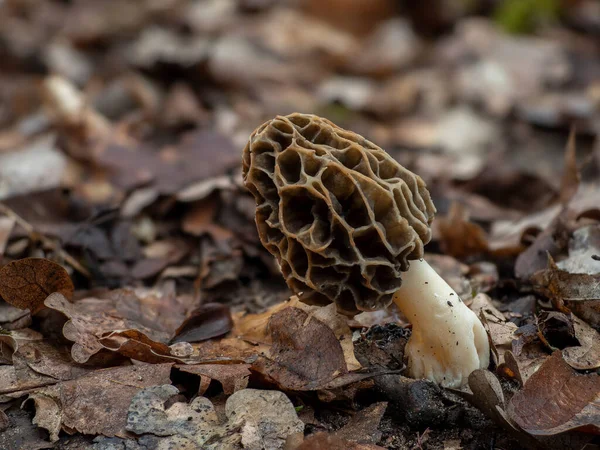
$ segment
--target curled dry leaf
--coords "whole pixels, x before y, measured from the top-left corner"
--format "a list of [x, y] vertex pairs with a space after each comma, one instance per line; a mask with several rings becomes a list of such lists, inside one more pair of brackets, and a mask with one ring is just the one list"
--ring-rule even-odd
[[507, 411], [512, 420], [529, 433], [535, 435], [553, 435], [576, 429], [598, 433], [600, 429], [600, 375], [593, 373], [584, 375], [576, 372], [564, 361], [560, 351], [555, 351], [544, 363], [536, 373], [532, 375], [523, 388], [513, 396], [508, 406]]
[[190, 315], [175, 332], [175, 336], [171, 341], [172, 343], [183, 342], [198, 342], [224, 335], [228, 333], [233, 327], [233, 321], [229, 307], [218, 303], [207, 303], [194, 310]]
[[55, 292], [59, 293], [67, 299], [72, 298], [74, 286], [66, 270], [58, 264], [44, 258], [27, 258], [12, 262], [0, 269], [0, 294], [4, 300], [12, 305], [22, 309], [29, 309], [33, 315], [43, 308], [46, 297]]
[[0, 363], [12, 364], [12, 355], [18, 350], [20, 346], [32, 341], [39, 341], [43, 339], [43, 335], [31, 329], [20, 329], [22, 330], [17, 330], [5, 332], [0, 329]]
[[518, 328], [513, 322], [508, 322], [502, 313], [498, 309], [493, 306], [491, 299], [487, 294], [478, 294], [473, 300], [470, 308], [477, 313], [487, 330], [491, 343], [492, 350], [498, 359], [502, 358], [503, 353], [511, 348], [512, 343], [515, 338], [514, 333]]
[[530, 448], [536, 448], [536, 443], [534, 439], [512, 423], [505, 410], [505, 399], [501, 384], [496, 376], [492, 373], [486, 370], [478, 369], [470, 374], [468, 381], [472, 393], [456, 392], [465, 398], [498, 424], [501, 426], [518, 441], [525, 444]]
[[76, 362], [85, 363], [93, 355], [105, 348], [138, 360], [152, 362], [165, 362], [173, 359], [167, 343], [177, 327], [183, 321], [187, 300], [183, 297], [177, 297], [172, 290], [163, 291], [150, 289], [122, 289], [109, 292], [99, 298], [89, 297], [70, 304], [59, 292], [51, 295], [44, 301], [47, 306], [66, 315], [69, 319], [63, 328], [64, 336], [75, 343], [72, 348], [72, 357]]

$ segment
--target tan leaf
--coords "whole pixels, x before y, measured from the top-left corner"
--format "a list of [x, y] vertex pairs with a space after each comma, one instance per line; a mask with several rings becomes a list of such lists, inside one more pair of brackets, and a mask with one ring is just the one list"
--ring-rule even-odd
[[332, 330], [319, 320], [298, 308], [289, 307], [273, 315], [269, 322], [269, 329], [273, 344], [269, 353], [269, 359], [262, 364], [257, 363], [259, 370], [272, 378], [282, 387], [295, 390], [308, 390], [317, 389], [340, 375], [347, 373], [347, 369], [343, 351], [339, 342]]
[[362, 444], [350, 441], [339, 437], [335, 435], [320, 432], [311, 435], [304, 440], [300, 445], [291, 447], [295, 450], [383, 450], [383, 447], [372, 444]]
[[507, 409], [508, 414], [518, 425], [531, 434], [536, 435], [552, 435], [575, 429], [587, 429], [591, 431], [600, 432], [600, 375], [593, 373], [585, 375], [576, 373], [564, 360], [560, 351], [555, 351], [544, 363], [537, 372], [532, 375], [523, 388], [512, 397]]
[[143, 388], [170, 383], [170, 377], [171, 364], [128, 366], [99, 370], [74, 380], [67, 381], [39, 390], [30, 398], [35, 401], [38, 419], [54, 431], [56, 408], [52, 407], [52, 416], [42, 410], [52, 401], [60, 407], [60, 424], [64, 428], [86, 434], [101, 434], [107, 436], [126, 436], [125, 428], [127, 421], [127, 413], [133, 396]]
[[579, 341], [581, 345], [577, 347], [571, 347], [563, 349], [563, 359], [572, 367], [579, 370], [592, 370], [600, 367], [600, 333], [599, 333], [576, 316], [572, 316], [575, 332], [575, 336]]
[[166, 362], [172, 360], [167, 342], [185, 317], [187, 301], [185, 297], [177, 297], [172, 289], [121, 289], [108, 292], [98, 298], [92, 296], [70, 304], [60, 293], [51, 294], [45, 302], [48, 307], [61, 312], [70, 319], [63, 327], [64, 336], [75, 343], [72, 348], [72, 357], [76, 362], [85, 363], [93, 355], [106, 348], [132, 358], [155, 363]]
[[459, 259], [474, 255], [485, 253], [488, 249], [487, 237], [483, 229], [478, 225], [470, 221], [465, 207], [457, 203], [453, 203], [451, 206], [447, 216], [438, 218], [436, 222], [440, 237], [440, 244], [444, 253]]
[[44, 307], [44, 300], [52, 293], [59, 292], [67, 299], [71, 299], [74, 291], [74, 286], [66, 270], [58, 264], [44, 258], [27, 258], [12, 262], [0, 269], [0, 295], [9, 303], [21, 309], [29, 309], [33, 315]]
[[549, 256], [548, 268], [536, 272], [531, 279], [536, 291], [551, 299], [555, 307], [561, 311], [566, 312], [570, 310], [592, 326], [600, 327], [600, 274], [572, 273], [559, 269], [553, 259]]
[[41, 393], [33, 393], [27, 398], [34, 402], [36, 413], [32, 423], [38, 426], [38, 427], [46, 429], [49, 433], [51, 442], [55, 442], [59, 439], [58, 435], [61, 428], [61, 408], [55, 399]]
[[[246, 388], [248, 384], [248, 379], [250, 375], [250, 364], [199, 364], [195, 365], [177, 365], [175, 367], [184, 372], [198, 375], [203, 378], [208, 378], [208, 382], [213, 379], [219, 381], [223, 387], [223, 391], [226, 395], [230, 395], [239, 390]], [[199, 392], [200, 396], [205, 393]]]

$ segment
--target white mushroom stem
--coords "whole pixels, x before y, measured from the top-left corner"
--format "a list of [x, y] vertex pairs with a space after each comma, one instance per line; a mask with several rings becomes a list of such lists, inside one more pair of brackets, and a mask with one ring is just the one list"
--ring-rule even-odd
[[406, 347], [405, 354], [408, 359], [408, 374], [412, 377], [432, 380], [445, 387], [459, 387], [465, 384], [470, 373], [477, 369], [487, 368], [489, 361], [489, 346], [487, 334], [479, 318], [465, 305], [457, 294], [424, 259], [411, 261], [409, 270], [403, 274], [401, 288], [394, 294], [394, 302], [412, 325], [412, 334]]

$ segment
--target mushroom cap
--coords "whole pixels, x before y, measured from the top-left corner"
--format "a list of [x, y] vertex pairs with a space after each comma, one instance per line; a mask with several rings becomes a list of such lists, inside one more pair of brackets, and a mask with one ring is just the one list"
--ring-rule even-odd
[[296, 113], [286, 116], [278, 116], [257, 128], [251, 135], [243, 153], [243, 173], [245, 185], [256, 199], [256, 223], [261, 241], [265, 248], [276, 257], [288, 286], [306, 303], [322, 305], [335, 302], [339, 311], [348, 315], [385, 308], [391, 303], [393, 294], [401, 286], [401, 272], [408, 270], [409, 260], [422, 258], [424, 245], [431, 239], [430, 225], [435, 212], [435, 207], [423, 180], [397, 162], [382, 149], [356, 133], [342, 129], [326, 119], [313, 115]]

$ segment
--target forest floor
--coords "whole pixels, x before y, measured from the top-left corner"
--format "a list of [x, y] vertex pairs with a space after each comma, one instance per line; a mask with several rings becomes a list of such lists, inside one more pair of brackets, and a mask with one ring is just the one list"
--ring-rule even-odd
[[[594, 0], [565, 2], [560, 11], [494, 9], [492, 1], [453, 2], [432, 0], [404, 10], [391, 1], [325, 0], [314, 1], [232, 0], [98, 1], [0, 0], [0, 449], [311, 449], [592, 449], [600, 446], [600, 4]], [[438, 211], [425, 257], [484, 323], [493, 349], [489, 369], [474, 372], [463, 389], [445, 389], [431, 382], [406, 378], [403, 357], [411, 326], [393, 309], [345, 317], [332, 306], [317, 307], [301, 304], [285, 284], [274, 258], [262, 246], [255, 226], [255, 202], [242, 181], [242, 151], [252, 131], [266, 120], [294, 112], [317, 114], [366, 137], [425, 180]]]

